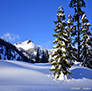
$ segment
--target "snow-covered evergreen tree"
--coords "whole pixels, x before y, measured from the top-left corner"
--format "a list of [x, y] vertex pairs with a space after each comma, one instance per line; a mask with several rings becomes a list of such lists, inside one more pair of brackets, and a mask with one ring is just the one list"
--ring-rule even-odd
[[57, 21], [54, 21], [54, 22], [56, 25], [56, 29], [54, 29], [54, 30], [56, 34], [53, 34], [54, 37], [56, 37], [56, 40], [52, 43], [57, 45], [52, 48], [55, 50], [55, 51], [52, 56], [53, 57], [52, 62], [51, 66], [52, 64], [52, 66], [50, 70], [50, 71], [54, 71], [54, 74], [56, 78], [62, 77], [61, 76], [62, 74], [67, 75], [67, 74], [71, 74], [71, 71], [70, 73], [68, 69], [70, 66], [70, 64], [67, 59], [66, 56], [67, 49], [66, 46], [68, 46], [68, 36], [65, 28], [67, 24], [65, 22], [65, 16], [64, 11], [61, 5], [59, 8], [59, 11], [57, 11], [58, 15], [57, 13]]
[[89, 20], [87, 19], [85, 14], [84, 13], [81, 19], [82, 24], [81, 27], [82, 38], [81, 39], [81, 47], [82, 45], [81, 50], [81, 59], [83, 63], [82, 65], [87, 67], [92, 68], [92, 63], [91, 65], [92, 61], [92, 36], [91, 38], [92, 35], [89, 29], [90, 25], [91, 24], [87, 21]]
[[[80, 19], [84, 13], [81, 8], [84, 7], [85, 7], [85, 3], [84, 0], [71, 0], [69, 6], [70, 8], [74, 8], [75, 12], [74, 16], [73, 16], [72, 20], [74, 23], [73, 24], [74, 30], [72, 34], [74, 36], [75, 40], [74, 39], [74, 44], [78, 45], [77, 46], [77, 53], [78, 51], [77, 56], [77, 61], [81, 62], [80, 53], [81, 53], [80, 49], [81, 49], [80, 41], [81, 33], [81, 23]], [[78, 44], [76, 44], [76, 43], [77, 43]]]
[[67, 53], [67, 58], [70, 62], [72, 65], [74, 60], [75, 61], [77, 58], [76, 59], [77, 54], [76, 56], [77, 52], [77, 49], [73, 46], [72, 42], [73, 44], [73, 36], [72, 38], [73, 27], [72, 16], [70, 14], [68, 15], [67, 28], [66, 26], [68, 36], [68, 40]]
[[78, 43], [77, 48], [78, 53], [77, 57], [77, 61], [82, 62], [84, 63], [81, 65], [86, 66], [88, 66], [86, 67], [92, 68], [92, 35], [89, 29], [90, 23], [88, 23], [88, 18], [87, 20], [84, 10], [83, 12], [81, 8], [84, 7], [85, 7], [85, 3], [84, 0], [71, 0], [70, 3], [69, 7], [70, 6], [72, 8], [74, 8], [75, 12], [75, 14], [72, 19], [73, 22], [76, 22], [74, 23], [73, 24], [74, 29], [75, 28], [72, 33], [72, 35], [73, 35], [75, 39], [73, 43], [73, 44]]

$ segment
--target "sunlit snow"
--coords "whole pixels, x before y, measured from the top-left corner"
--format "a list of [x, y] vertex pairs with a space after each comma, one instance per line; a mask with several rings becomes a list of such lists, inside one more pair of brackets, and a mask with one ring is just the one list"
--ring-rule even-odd
[[[49, 70], [51, 66], [51, 64], [49, 63], [44, 63], [46, 64], [41, 63], [37, 64], [33, 64], [19, 61], [0, 60], [0, 91], [85, 91], [84, 89], [88, 89], [87, 91], [92, 91], [92, 70], [88, 68], [82, 67], [81, 68], [80, 63], [76, 62], [74, 66], [73, 66], [68, 70], [70, 70], [72, 74], [67, 77], [63, 80], [59, 80], [55, 79], [52, 74], [53, 72]], [[62, 79], [62, 75], [63, 76], [62, 74], [61, 79]], [[77, 89], [79, 90], [76, 90]]]
[[17, 44], [13, 44], [18, 48], [23, 48], [24, 50], [28, 50], [28, 49], [36, 47], [36, 46], [33, 42], [29, 42], [28, 44], [28, 40]]

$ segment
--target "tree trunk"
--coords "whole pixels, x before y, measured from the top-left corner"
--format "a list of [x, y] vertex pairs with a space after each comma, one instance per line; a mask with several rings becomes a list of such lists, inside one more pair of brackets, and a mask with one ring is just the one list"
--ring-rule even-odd
[[78, 18], [77, 23], [78, 35], [78, 60], [80, 63], [80, 30], [79, 26], [80, 28], [79, 21], [79, 0], [77, 0], [77, 10]]

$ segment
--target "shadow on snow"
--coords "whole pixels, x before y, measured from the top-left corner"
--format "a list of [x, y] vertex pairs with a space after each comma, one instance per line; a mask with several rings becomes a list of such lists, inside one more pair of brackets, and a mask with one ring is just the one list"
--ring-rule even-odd
[[72, 69], [71, 72], [72, 74], [67, 77], [70, 79], [84, 79], [82, 78], [92, 79], [92, 70], [88, 68], [82, 67], [78, 67], [80, 68]]

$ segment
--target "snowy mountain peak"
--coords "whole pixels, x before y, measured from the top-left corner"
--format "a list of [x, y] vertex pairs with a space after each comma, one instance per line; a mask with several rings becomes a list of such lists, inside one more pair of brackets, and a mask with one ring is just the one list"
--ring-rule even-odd
[[14, 44], [17, 48], [21, 48], [25, 50], [29, 50], [31, 48], [35, 48], [36, 46], [30, 39], [28, 40], [27, 40], [23, 42], [18, 42]]
[[23, 42], [19, 42], [14, 44], [18, 49], [19, 51], [23, 51], [21, 52], [30, 59], [32, 60], [36, 59], [37, 54], [36, 56], [37, 52], [39, 53], [39, 57], [42, 61], [41, 57], [42, 59], [43, 52], [45, 56], [48, 55], [49, 55], [49, 59], [47, 59], [51, 61], [51, 55], [53, 50], [50, 50], [42, 47], [38, 45], [35, 45], [30, 39], [28, 40], [27, 40]]
[[27, 40], [23, 42], [20, 43], [25, 44], [33, 43], [30, 39], [28, 40]]
[[33, 42], [29, 39], [27, 42], [28, 45], [30, 42]]
[[30, 39], [28, 40], [27, 40], [23, 42], [18, 42], [13, 45], [24, 44], [28, 44], [32, 42]]

